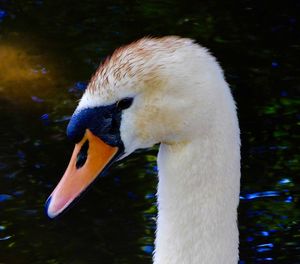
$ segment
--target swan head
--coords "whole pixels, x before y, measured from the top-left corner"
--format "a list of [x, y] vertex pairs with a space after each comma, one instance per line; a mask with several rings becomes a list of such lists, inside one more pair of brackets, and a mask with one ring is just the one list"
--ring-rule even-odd
[[[203, 85], [211, 82], [211, 71], [217, 71], [221, 75], [221, 71], [214, 59], [205, 49], [196, 44], [192, 40], [176, 37], [166, 37], [162, 38], [145, 38], [116, 50], [98, 69], [92, 78], [71, 119], [67, 129], [67, 135], [76, 145], [68, 167], [62, 179], [46, 202], [46, 210], [49, 217], [53, 218], [62, 212], [100, 175], [115, 161], [129, 155], [137, 149], [148, 148], [157, 143], [174, 144], [190, 140], [198, 134], [207, 133], [211, 118], [206, 114], [214, 109], [210, 99], [215, 94], [206, 89], [207, 85]], [[204, 88], [198, 89], [199, 85]]]

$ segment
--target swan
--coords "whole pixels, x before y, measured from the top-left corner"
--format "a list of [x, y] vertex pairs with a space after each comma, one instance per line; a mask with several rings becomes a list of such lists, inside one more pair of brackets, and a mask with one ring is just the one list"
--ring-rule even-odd
[[238, 243], [237, 209], [239, 201], [240, 179], [240, 135], [235, 103], [221, 68], [216, 60], [207, 49], [197, 44], [191, 39], [174, 36], [157, 38], [146, 37], [118, 49], [101, 64], [89, 83], [67, 127], [67, 136], [76, 144], [69, 164], [63, 177], [46, 202], [46, 212], [51, 219], [61, 213], [100, 175], [116, 160], [120, 160], [129, 155], [137, 149], [148, 148], [159, 142], [157, 202], [158, 206], [157, 226], [153, 264], [229, 264], [238, 262]]

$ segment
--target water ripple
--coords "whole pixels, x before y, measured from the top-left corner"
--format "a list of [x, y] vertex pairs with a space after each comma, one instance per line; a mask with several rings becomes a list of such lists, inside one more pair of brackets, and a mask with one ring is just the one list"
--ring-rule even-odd
[[280, 196], [280, 193], [277, 191], [264, 191], [262, 192], [258, 192], [242, 195], [240, 197], [241, 200], [250, 200], [263, 197], [271, 197]]
[[3, 202], [13, 199], [13, 196], [8, 194], [0, 194], [0, 202]]
[[9, 239], [13, 236], [7, 236], [3, 237], [1, 238], [0, 236], [0, 241], [4, 241]]

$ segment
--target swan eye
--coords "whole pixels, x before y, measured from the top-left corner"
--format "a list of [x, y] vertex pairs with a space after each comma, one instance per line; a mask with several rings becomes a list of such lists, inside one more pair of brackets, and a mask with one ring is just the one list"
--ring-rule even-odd
[[121, 100], [120, 100], [116, 103], [117, 107], [120, 111], [128, 108], [132, 105], [133, 99], [134, 98], [125, 98]]

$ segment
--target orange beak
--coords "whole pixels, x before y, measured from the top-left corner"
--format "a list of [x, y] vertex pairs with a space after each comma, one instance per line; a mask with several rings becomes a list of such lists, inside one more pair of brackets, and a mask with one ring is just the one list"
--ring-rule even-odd
[[81, 141], [76, 144], [70, 161], [65, 173], [59, 183], [46, 202], [46, 210], [49, 217], [54, 218], [62, 212], [87, 188], [114, 158], [118, 152], [118, 147], [113, 147], [103, 142], [100, 138], [96, 136], [87, 128], [85, 134]]

